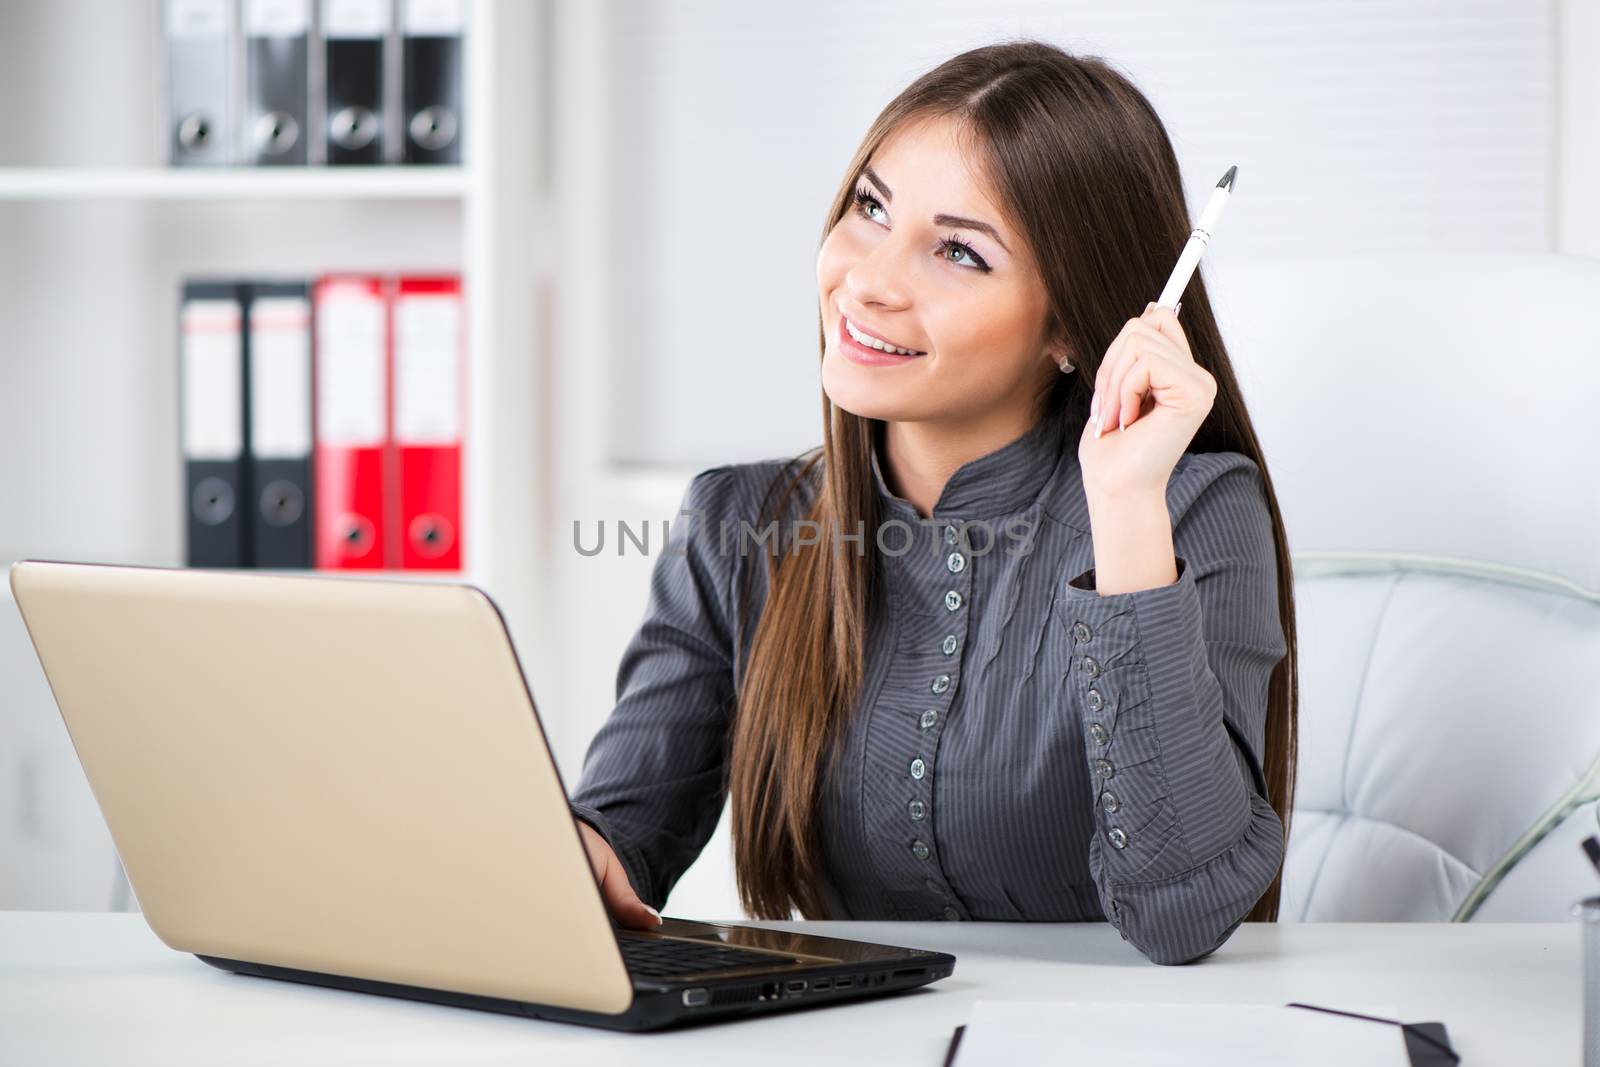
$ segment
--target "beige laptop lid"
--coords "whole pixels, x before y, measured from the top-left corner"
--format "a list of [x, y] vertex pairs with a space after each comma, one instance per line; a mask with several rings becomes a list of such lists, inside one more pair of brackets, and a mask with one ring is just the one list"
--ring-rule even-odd
[[22, 561], [10, 569], [15, 598], [147, 922], [166, 944], [183, 952], [610, 1013], [627, 1010], [632, 989], [529, 692], [498, 610], [481, 590], [462, 584]]

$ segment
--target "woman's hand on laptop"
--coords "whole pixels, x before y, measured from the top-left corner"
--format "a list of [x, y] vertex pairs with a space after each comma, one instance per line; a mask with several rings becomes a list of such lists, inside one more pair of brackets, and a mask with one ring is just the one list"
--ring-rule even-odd
[[590, 825], [579, 820], [578, 827], [608, 911], [622, 925], [636, 929], [652, 930], [662, 922], [660, 914], [641, 901], [632, 887], [624, 867], [605, 838]]

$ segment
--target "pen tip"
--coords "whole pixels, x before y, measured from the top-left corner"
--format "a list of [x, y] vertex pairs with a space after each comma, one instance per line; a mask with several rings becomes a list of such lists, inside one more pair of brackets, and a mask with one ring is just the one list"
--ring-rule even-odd
[[1223, 188], [1232, 191], [1235, 176], [1237, 169], [1237, 165], [1230, 167], [1217, 184], [1219, 188]]

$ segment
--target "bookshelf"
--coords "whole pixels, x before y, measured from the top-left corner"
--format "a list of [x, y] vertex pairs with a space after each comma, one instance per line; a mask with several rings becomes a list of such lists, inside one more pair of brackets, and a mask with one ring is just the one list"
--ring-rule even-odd
[[[535, 233], [550, 219], [549, 190], [541, 179], [548, 15], [544, 1], [468, 0], [464, 64], [463, 164], [449, 167], [170, 168], [165, 161], [165, 61], [159, 0], [62, 0], [13, 12], [0, 43], [0, 92], [11, 101], [54, 101], [22, 118], [0, 153], [0, 564], [28, 557], [181, 567], [185, 558], [183, 475], [178, 439], [177, 316], [179, 286], [185, 276], [309, 277], [331, 271], [461, 273], [467, 320], [467, 385], [463, 448], [463, 571], [393, 571], [359, 576], [469, 582], [489, 592], [502, 609], [530, 677], [550, 676], [559, 659], [540, 600], [550, 512], [541, 373], [550, 280]], [[0, 678], [12, 684], [0, 716], [0, 781], [43, 791], [26, 802], [50, 814], [51, 833], [29, 835], [15, 799], [0, 800], [0, 850], [14, 874], [0, 876], [4, 907], [104, 908], [115, 893], [116, 862], [6, 584], [0, 581]], [[7, 880], [29, 877], [55, 882], [37, 890]]]
[[[490, 588], [511, 618], [521, 618], [516, 577], [531, 573], [508, 546], [536, 556], [535, 508], [494, 491], [495, 485], [522, 484], [536, 501], [538, 472], [532, 461], [532, 361], [540, 302], [526, 299], [545, 282], [528, 233], [546, 209], [538, 182], [537, 139], [483, 136], [503, 124], [534, 131], [541, 85], [529, 56], [541, 54], [541, 5], [468, 0], [463, 165], [447, 167], [174, 168], [165, 163], [165, 53], [159, 0], [124, 6], [101, 0], [70, 0], [31, 8], [0, 48], [10, 98], [77, 100], [83, 125], [69, 141], [42, 122], [0, 155], [0, 277], [21, 280], [0, 297], [6, 348], [37, 351], [68, 379], [138, 377], [144, 387], [125, 394], [117, 416], [95, 419], [65, 386], [44, 397], [16, 366], [0, 412], [17, 432], [14, 444], [75, 434], [88, 448], [55, 450], [33, 478], [18, 469], [29, 453], [0, 462], [0, 474], [10, 491], [54, 497], [0, 518], [0, 563], [28, 554], [171, 566], [183, 563], [181, 467], [177, 452], [176, 296], [181, 278], [192, 275], [308, 276], [335, 270], [386, 272], [448, 270], [462, 273], [468, 320], [468, 417], [464, 447], [464, 570], [427, 578], [470, 580]], [[141, 502], [113, 517], [100, 502], [131, 482]], [[121, 445], [135, 454], [107, 471], [88, 460]], [[45, 65], [19, 62], [24, 55], [52, 54], [70, 43], [73, 52]]]

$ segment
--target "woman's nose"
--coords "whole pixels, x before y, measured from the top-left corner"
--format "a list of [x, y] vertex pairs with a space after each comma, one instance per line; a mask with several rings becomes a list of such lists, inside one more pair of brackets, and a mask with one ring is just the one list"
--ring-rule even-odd
[[874, 304], [896, 307], [905, 306], [909, 290], [909, 265], [906, 259], [906, 251], [892, 236], [877, 243], [856, 261], [846, 272], [845, 285], [852, 297], [859, 305]]

